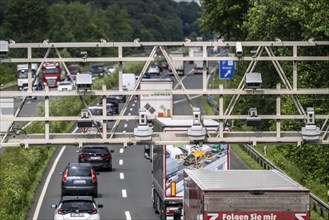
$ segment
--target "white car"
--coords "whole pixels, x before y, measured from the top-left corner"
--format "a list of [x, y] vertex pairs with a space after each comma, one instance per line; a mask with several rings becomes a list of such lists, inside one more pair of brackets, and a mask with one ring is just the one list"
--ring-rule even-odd
[[54, 216], [54, 220], [75, 220], [79, 219], [84, 220], [101, 220], [99, 208], [101, 208], [104, 206], [101, 204], [97, 204], [92, 196], [63, 196], [60, 201], [58, 205], [56, 204], [52, 204], [51, 206], [54, 210], [55, 208]]
[[150, 74], [155, 74], [160, 75], [160, 70], [159, 66], [155, 65], [151, 65], [148, 70], [147, 72]]
[[58, 91], [69, 91], [73, 89], [73, 84], [69, 81], [62, 81], [58, 83]]

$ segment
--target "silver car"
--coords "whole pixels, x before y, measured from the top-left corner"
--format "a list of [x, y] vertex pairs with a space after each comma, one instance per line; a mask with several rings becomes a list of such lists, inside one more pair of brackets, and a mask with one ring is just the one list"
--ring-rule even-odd
[[99, 208], [101, 208], [104, 206], [101, 204], [97, 204], [92, 196], [63, 196], [58, 204], [52, 204], [51, 206], [54, 210], [55, 208], [54, 216], [54, 220], [78, 220], [76, 219], [83, 220], [101, 220]]

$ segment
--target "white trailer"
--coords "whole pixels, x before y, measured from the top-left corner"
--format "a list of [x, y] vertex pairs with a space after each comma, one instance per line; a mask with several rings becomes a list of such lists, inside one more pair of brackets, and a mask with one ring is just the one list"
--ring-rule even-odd
[[[184, 57], [184, 53], [179, 51], [169, 52], [169, 57], [171, 58], [173, 65], [173, 66], [175, 69], [178, 75], [184, 75], [184, 61], [178, 60], [174, 60], [173, 57]], [[171, 68], [169, 65], [169, 74], [173, 75], [173, 73]]]
[[144, 94], [140, 96], [140, 107], [146, 109], [148, 119], [151, 120], [157, 117], [171, 117], [173, 110], [173, 96], [171, 92], [173, 88], [173, 81], [168, 78], [154, 78], [152, 79], [142, 79], [140, 86], [140, 90], [145, 91], [150, 91], [150, 94]]
[[[196, 60], [195, 59], [194, 64], [193, 70], [194, 74], [201, 73], [203, 73], [203, 61], [201, 60]], [[200, 49], [199, 51], [194, 51], [194, 57], [203, 57], [203, 53]]]

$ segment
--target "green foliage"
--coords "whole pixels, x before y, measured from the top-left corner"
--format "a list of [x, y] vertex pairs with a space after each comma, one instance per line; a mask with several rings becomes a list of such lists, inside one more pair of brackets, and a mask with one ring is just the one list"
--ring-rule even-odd
[[2, 219], [10, 220], [25, 219], [29, 206], [32, 202], [34, 197], [34, 193], [41, 177], [51, 156], [55, 149], [54, 147], [49, 148], [44, 146], [40, 147], [35, 147], [25, 150], [21, 148], [9, 148], [0, 155], [0, 162], [1, 166], [0, 173], [1, 178], [0, 181], [0, 214]]
[[5, 85], [5, 84], [16, 80], [16, 66], [13, 64], [1, 64], [0, 67], [0, 85]]

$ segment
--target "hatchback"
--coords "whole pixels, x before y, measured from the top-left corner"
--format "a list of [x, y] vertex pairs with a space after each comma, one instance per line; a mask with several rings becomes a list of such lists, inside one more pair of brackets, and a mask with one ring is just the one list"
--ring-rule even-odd
[[52, 204], [51, 206], [54, 210], [55, 208], [54, 216], [54, 220], [64, 220], [62, 219], [70, 220], [75, 219], [96, 220], [100, 220], [100, 213], [99, 208], [101, 208], [104, 206], [101, 204], [97, 204], [92, 196], [63, 196], [60, 200], [58, 204]]
[[77, 151], [79, 152], [79, 163], [90, 163], [93, 167], [97, 169], [100, 168], [107, 169], [112, 172], [112, 153], [114, 153], [114, 150], [110, 150], [105, 146], [83, 146], [81, 150]]
[[63, 173], [61, 173], [62, 175], [62, 190], [61, 194], [62, 196], [69, 195], [91, 195], [95, 197], [99, 196], [98, 195], [98, 187], [97, 174], [94, 167], [90, 166], [92, 165], [88, 163], [69, 163], [65, 168]]

